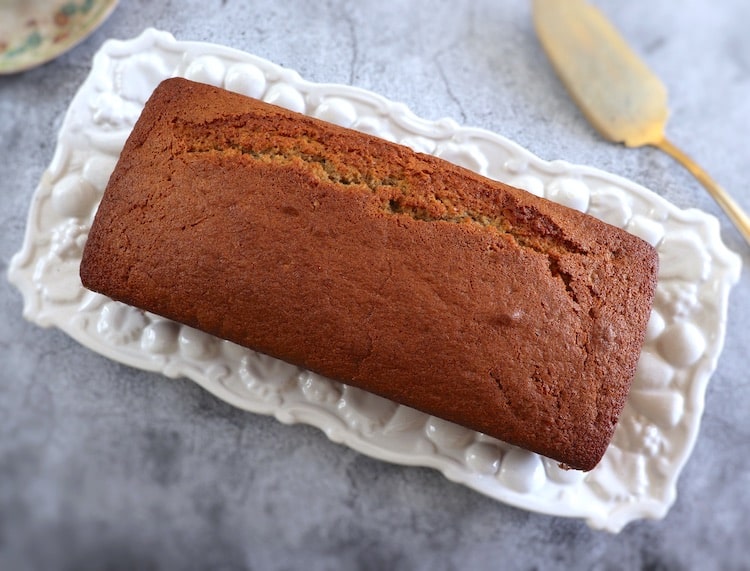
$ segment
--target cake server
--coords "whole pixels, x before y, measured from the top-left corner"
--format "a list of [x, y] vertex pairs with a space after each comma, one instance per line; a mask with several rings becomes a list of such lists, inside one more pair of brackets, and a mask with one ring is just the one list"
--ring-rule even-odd
[[665, 128], [668, 116], [667, 90], [660, 80], [631, 49], [602, 13], [584, 0], [533, 0], [533, 15], [536, 32], [544, 49], [566, 88], [592, 125], [607, 139], [631, 147], [651, 145], [667, 153], [684, 166], [707, 189], [750, 245], [750, 218], [722, 187], [703, 169], [665, 136]]

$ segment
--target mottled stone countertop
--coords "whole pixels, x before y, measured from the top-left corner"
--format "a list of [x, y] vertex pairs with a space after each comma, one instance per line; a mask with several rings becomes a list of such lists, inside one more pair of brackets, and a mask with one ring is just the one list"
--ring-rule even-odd
[[[695, 450], [680, 479], [676, 504], [664, 520], [633, 522], [617, 536], [589, 530], [583, 522], [530, 513], [502, 505], [449, 481], [434, 470], [402, 467], [375, 461], [327, 440], [320, 431], [232, 409], [187, 380], [172, 380], [116, 364], [82, 347], [58, 330], [38, 328], [22, 319], [20, 293], [5, 280], [0, 281], [0, 564], [2, 569], [676, 569], [750, 569], [750, 377], [747, 370], [750, 335], [750, 251], [700, 186], [668, 157], [653, 149], [631, 150], [604, 142], [586, 123], [554, 75], [532, 31], [529, 3], [512, 0], [447, 2], [238, 0], [122, 1], [112, 17], [85, 42], [48, 65], [0, 79], [0, 148], [3, 170], [0, 180], [0, 263], [4, 272], [21, 245], [30, 197], [51, 158], [64, 111], [89, 70], [93, 54], [107, 38], [132, 38], [149, 25], [172, 32], [177, 38], [217, 42], [248, 51], [297, 70], [308, 80], [356, 85], [405, 103], [419, 115], [433, 120], [446, 116], [503, 134], [546, 159], [561, 158], [620, 174], [655, 190], [680, 207], [695, 206], [720, 217], [724, 242], [743, 257], [742, 279], [732, 293], [725, 349], [707, 393], [704, 420]], [[750, 33], [750, 3], [740, 0], [655, 0], [632, 2], [597, 1], [669, 87], [672, 113], [668, 133], [722, 183], [750, 211]]]

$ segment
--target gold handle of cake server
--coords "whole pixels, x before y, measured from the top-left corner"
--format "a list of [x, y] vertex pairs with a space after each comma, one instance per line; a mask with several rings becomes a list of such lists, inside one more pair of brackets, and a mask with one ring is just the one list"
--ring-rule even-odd
[[681, 164], [701, 183], [727, 215], [750, 246], [750, 218], [726, 191], [702, 168], [692, 159], [667, 139], [663, 138], [659, 141], [652, 144], [672, 157]]

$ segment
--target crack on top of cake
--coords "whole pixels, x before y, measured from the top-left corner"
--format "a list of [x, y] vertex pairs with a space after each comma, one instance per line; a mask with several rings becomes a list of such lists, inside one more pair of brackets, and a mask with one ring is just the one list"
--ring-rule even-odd
[[[425, 194], [412, 192], [413, 187], [420, 184], [419, 176], [429, 171], [429, 164], [421, 171], [413, 169], [409, 172], [394, 156], [375, 164], [370, 155], [334, 151], [334, 156], [329, 158], [323, 153], [330, 153], [331, 145], [326, 145], [327, 135], [319, 136], [310, 125], [284, 125], [270, 133], [249, 127], [252, 116], [237, 116], [198, 124], [179, 120], [171, 126], [185, 153], [215, 153], [227, 156], [236, 156], [273, 164], [308, 166], [315, 177], [323, 181], [349, 188], [367, 189], [379, 199], [382, 211], [392, 215], [408, 216], [415, 220], [430, 223], [437, 222], [474, 225], [491, 229], [509, 238], [520, 248], [544, 256], [551, 276], [560, 280], [571, 300], [578, 305], [579, 299], [572, 285], [576, 277], [561, 268], [560, 259], [567, 254], [587, 254], [589, 249], [564, 236], [558, 224], [532, 206], [518, 204], [512, 195], [498, 195], [495, 205], [499, 211], [488, 214], [467, 206], [465, 197], [445, 183], [432, 188]], [[427, 174], [431, 184], [436, 184]]]
[[[354, 378], [359, 378], [363, 368], [371, 357], [375, 347], [375, 342], [373, 334], [370, 328], [370, 323], [376, 310], [380, 305], [373, 302], [362, 322], [362, 327], [368, 341], [365, 353], [358, 361], [357, 370]], [[391, 279], [393, 275], [393, 266], [391, 261], [387, 260], [388, 266], [388, 270], [382, 281], [375, 290], [379, 295]]]

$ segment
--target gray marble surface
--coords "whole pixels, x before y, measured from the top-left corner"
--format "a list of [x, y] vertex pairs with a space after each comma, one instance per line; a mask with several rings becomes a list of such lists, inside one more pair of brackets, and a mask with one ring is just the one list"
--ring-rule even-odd
[[[401, 467], [375, 461], [328, 441], [320, 431], [234, 410], [185, 380], [171, 380], [118, 365], [85, 349], [57, 330], [44, 330], [22, 320], [20, 294], [3, 279], [0, 286], [0, 569], [650, 569], [750, 569], [750, 381], [747, 358], [750, 341], [750, 250], [722, 216], [724, 241], [744, 258], [745, 270], [732, 296], [725, 350], [707, 393], [705, 417], [696, 448], [681, 477], [677, 502], [665, 520], [634, 522], [617, 536], [591, 531], [581, 522], [533, 514], [499, 504], [448, 481], [433, 470]], [[123, 0], [108, 22], [83, 44], [51, 63], [19, 75], [0, 78], [0, 198], [0, 263], [3, 274], [21, 242], [31, 195], [51, 157], [64, 110], [88, 72], [92, 56], [106, 38], [131, 38], [150, 25], [173, 32], [178, 38], [212, 41], [249, 51], [296, 70], [309, 80], [355, 84], [408, 104], [417, 114], [433, 120], [444, 116], [504, 134], [544, 158], [592, 165], [628, 177], [653, 189], [681, 207], [695, 206], [719, 216], [719, 210], [685, 171], [655, 149], [630, 150], [604, 142], [583, 119], [554, 76], [532, 31], [529, 3], [515, 0], [456, 2], [225, 0], [165, 1]], [[670, 88], [672, 115], [668, 132], [724, 184], [749, 211], [750, 149], [750, 3], [740, 0], [629, 1], [601, 0], [600, 4]]]

